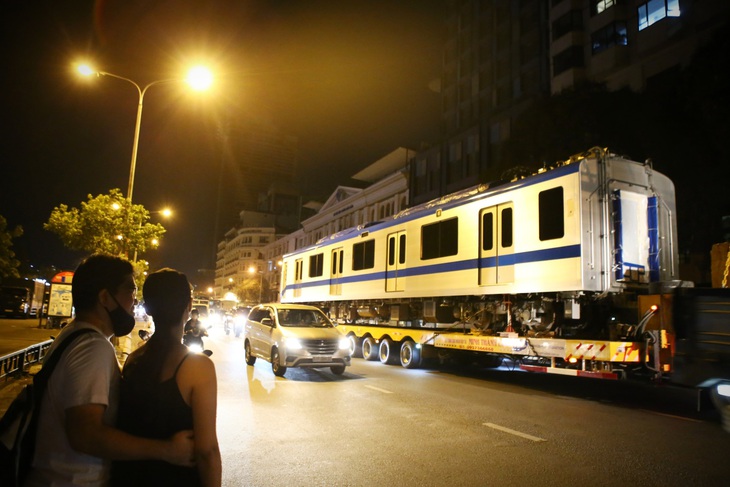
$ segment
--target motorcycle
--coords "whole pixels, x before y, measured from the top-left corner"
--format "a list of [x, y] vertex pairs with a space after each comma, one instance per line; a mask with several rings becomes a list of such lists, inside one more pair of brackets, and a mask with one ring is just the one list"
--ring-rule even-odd
[[208, 336], [207, 332], [203, 329], [194, 329], [192, 330], [188, 330], [183, 336], [182, 342], [186, 346], [192, 351], [200, 353], [200, 352], [205, 353], [205, 350], [203, 340], [203, 336]]
[[229, 335], [232, 329], [234, 322], [233, 316], [229, 313], [228, 312], [224, 314], [223, 320], [224, 330], [226, 335]]

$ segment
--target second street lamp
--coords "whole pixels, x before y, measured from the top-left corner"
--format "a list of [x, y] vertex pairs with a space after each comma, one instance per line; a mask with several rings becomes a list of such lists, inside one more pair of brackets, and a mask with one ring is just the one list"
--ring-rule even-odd
[[153, 81], [142, 87], [134, 81], [128, 78], [105, 71], [99, 71], [86, 64], [78, 64], [77, 69], [80, 74], [86, 76], [96, 75], [97, 76], [108, 76], [125, 81], [133, 85], [136, 89], [139, 96], [134, 135], [129, 177], [127, 198], [131, 204], [132, 199], [137, 156], [142, 113], [144, 97], [148, 89], [154, 85], [170, 82], [185, 81], [196, 91], [202, 91], [207, 89], [212, 83], [212, 75], [210, 71], [203, 67], [196, 67], [190, 70], [186, 78], [171, 78]]
[[[149, 215], [156, 214], [161, 214], [164, 218], [169, 218], [172, 216], [172, 212], [169, 208], [165, 208], [165, 209], [157, 211], [148, 211]], [[134, 253], [132, 262], [136, 262], [138, 255], [138, 249], [136, 244], [134, 247]], [[138, 227], [138, 231], [141, 231], [143, 223], [141, 216], [140, 218]], [[153, 245], [158, 245], [159, 243], [158, 239], [153, 239]]]

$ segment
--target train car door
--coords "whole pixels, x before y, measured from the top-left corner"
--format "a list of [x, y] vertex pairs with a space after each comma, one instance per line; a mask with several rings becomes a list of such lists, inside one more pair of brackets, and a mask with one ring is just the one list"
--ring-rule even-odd
[[635, 282], [646, 283], [659, 280], [658, 202], [656, 198], [622, 189], [613, 189], [612, 194], [612, 209], [614, 244], [613, 255], [614, 278], [616, 282]]
[[404, 291], [404, 272], [406, 268], [406, 236], [405, 231], [401, 231], [388, 235], [387, 240], [386, 282], [386, 292]]
[[344, 253], [343, 248], [332, 249], [331, 256], [330, 292], [330, 295], [341, 295], [342, 292], [340, 279], [343, 272], [343, 255]]
[[479, 284], [483, 286], [510, 283], [514, 281], [513, 205], [511, 202], [482, 209], [480, 213], [479, 272]]
[[293, 297], [297, 298], [301, 297], [302, 290], [301, 288], [301, 284], [303, 272], [303, 259], [296, 259], [295, 264], [294, 286], [293, 293]]

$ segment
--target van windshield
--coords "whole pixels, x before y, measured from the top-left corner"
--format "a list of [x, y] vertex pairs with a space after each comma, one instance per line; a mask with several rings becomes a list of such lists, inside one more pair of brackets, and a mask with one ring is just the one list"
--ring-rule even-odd
[[318, 310], [290, 309], [280, 309], [278, 312], [279, 325], [287, 327], [306, 327], [323, 328], [332, 327], [333, 325], [325, 315]]

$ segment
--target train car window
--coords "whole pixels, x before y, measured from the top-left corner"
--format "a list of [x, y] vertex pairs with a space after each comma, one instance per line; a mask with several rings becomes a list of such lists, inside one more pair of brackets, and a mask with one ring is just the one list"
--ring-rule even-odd
[[561, 238], [565, 235], [564, 210], [563, 187], [556, 187], [539, 193], [539, 239], [542, 241]]
[[405, 234], [401, 235], [400, 234], [399, 251], [399, 264], [404, 264], [405, 262], [405, 254], [406, 242], [406, 238]]
[[338, 266], [338, 253], [334, 252], [332, 256], [332, 268], [331, 272], [332, 276], [337, 274]]
[[510, 248], [513, 244], [513, 208], [506, 208], [501, 211], [501, 246], [504, 248]]
[[421, 229], [421, 260], [427, 260], [447, 256], [456, 255], [458, 251], [458, 218], [451, 219], [423, 226]]
[[393, 266], [395, 263], [395, 245], [396, 241], [395, 238], [391, 237], [388, 240], [388, 265]]
[[310, 256], [309, 263], [309, 272], [308, 277], [318, 277], [323, 275], [323, 253]]
[[374, 238], [366, 241], [354, 244], [353, 247], [353, 254], [352, 269], [355, 270], [369, 269], [374, 267], [374, 259], [375, 247]]
[[494, 246], [494, 222], [493, 224], [494, 217], [494, 213], [488, 212], [483, 214], [482, 219], [482, 250], [487, 251], [492, 250]]

